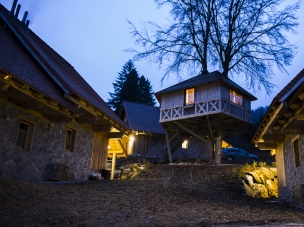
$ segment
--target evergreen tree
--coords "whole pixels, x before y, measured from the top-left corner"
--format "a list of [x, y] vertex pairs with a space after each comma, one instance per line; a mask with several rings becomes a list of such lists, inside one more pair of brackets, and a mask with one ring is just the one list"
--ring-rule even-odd
[[124, 83], [126, 79], [127, 75], [129, 75], [135, 67], [132, 61], [130, 59], [123, 67], [122, 71], [118, 73], [118, 76], [114, 83], [112, 83], [114, 88], [114, 93], [112, 93], [108, 92], [111, 98], [110, 100], [109, 98], [107, 104], [113, 109], [114, 109], [116, 113], [118, 112], [120, 107], [122, 103], [121, 96], [121, 91], [123, 87]]
[[126, 79], [121, 90], [120, 97], [121, 101], [128, 101], [135, 102], [139, 102], [141, 92], [139, 89], [139, 77], [137, 72], [136, 69], [133, 69], [126, 77]]
[[149, 79], [144, 77], [145, 76], [141, 76], [139, 79], [139, 88], [141, 95], [140, 93], [140, 98], [139, 102], [142, 103], [153, 106], [156, 104], [154, 97], [154, 94], [152, 89], [152, 85], [150, 83]]
[[123, 67], [122, 71], [118, 73], [118, 76], [113, 84], [114, 92], [112, 93], [109, 92], [111, 98], [108, 100], [107, 104], [117, 113], [119, 112], [121, 105], [123, 101], [128, 101], [146, 104], [151, 106], [156, 105], [153, 92], [152, 87], [149, 80], [143, 76], [139, 77], [138, 73], [132, 61], [130, 59]]

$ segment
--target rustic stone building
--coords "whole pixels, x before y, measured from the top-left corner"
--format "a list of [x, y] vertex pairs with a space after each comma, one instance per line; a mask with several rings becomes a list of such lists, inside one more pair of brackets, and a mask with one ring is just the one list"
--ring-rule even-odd
[[[128, 128], [72, 66], [42, 40], [28, 27], [27, 12], [25, 13], [22, 22], [18, 18], [20, 5], [16, 8], [17, 1], [15, 0], [10, 12], [0, 4], [0, 131], [0, 176], [29, 181], [75, 179], [86, 179], [89, 172], [93, 170], [99, 170], [105, 168], [108, 152], [125, 154], [127, 140]], [[108, 150], [109, 143], [111, 146]]]
[[270, 150], [273, 155], [275, 154], [277, 170], [279, 193], [279, 198], [281, 198], [304, 204], [304, 167], [303, 163], [304, 157], [304, 85], [304, 69], [299, 74], [292, 79], [276, 96], [271, 103], [267, 112], [261, 122], [252, 140], [253, 143], [262, 150]]

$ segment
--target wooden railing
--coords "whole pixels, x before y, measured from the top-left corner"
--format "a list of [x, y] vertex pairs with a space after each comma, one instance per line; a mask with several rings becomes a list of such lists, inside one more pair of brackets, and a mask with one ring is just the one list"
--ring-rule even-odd
[[246, 109], [231, 102], [226, 100], [219, 99], [215, 100], [211, 100], [203, 102], [199, 102], [191, 105], [175, 107], [166, 109], [160, 109], [160, 122], [163, 122], [175, 120], [200, 116], [206, 115], [210, 114], [223, 113], [250, 123], [252, 122], [251, 117], [251, 111]]

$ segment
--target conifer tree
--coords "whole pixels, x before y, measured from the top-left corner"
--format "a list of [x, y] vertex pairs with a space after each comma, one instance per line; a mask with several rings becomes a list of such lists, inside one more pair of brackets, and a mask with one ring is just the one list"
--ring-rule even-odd
[[121, 105], [123, 101], [128, 101], [146, 104], [149, 105], [156, 105], [153, 92], [152, 87], [149, 80], [143, 76], [139, 76], [134, 64], [130, 59], [123, 67], [122, 71], [118, 73], [118, 76], [113, 84], [114, 89], [113, 93], [109, 92], [111, 98], [108, 100], [107, 104], [117, 113], [119, 112]]

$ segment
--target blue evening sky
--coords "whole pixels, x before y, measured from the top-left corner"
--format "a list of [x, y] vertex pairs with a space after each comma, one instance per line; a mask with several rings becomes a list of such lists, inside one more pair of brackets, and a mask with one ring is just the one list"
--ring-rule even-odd
[[[152, 21], [162, 25], [167, 24], [167, 17], [169, 19], [168, 8], [157, 9], [153, 0], [114, 0], [110, 1], [94, 0], [19, 0], [17, 4], [21, 4], [21, 10], [18, 17], [21, 21], [25, 10], [29, 12], [30, 28], [41, 38], [71, 64], [106, 102], [109, 97], [108, 92], [113, 92], [113, 88], [112, 84], [125, 63], [133, 56], [123, 51], [128, 48], [140, 48], [135, 45], [126, 19], [130, 20], [139, 28], [141, 25], [141, 21]], [[304, 16], [303, 11], [304, 5], [298, 13], [299, 21], [298, 34], [289, 34], [290, 41], [299, 45], [298, 53], [293, 61], [292, 65], [287, 68], [289, 75], [276, 70], [276, 77], [272, 82], [277, 85], [270, 96], [267, 96], [263, 90], [258, 93], [251, 93], [259, 99], [252, 103], [252, 108], [269, 105], [276, 94], [295, 76], [304, 68]], [[179, 82], [173, 75], [161, 85], [160, 80], [164, 74], [164, 69], [158, 69], [157, 65], [150, 65], [145, 61], [134, 62], [139, 74], [149, 78], [155, 92]], [[0, 0], [0, 3], [10, 10], [13, 0]], [[235, 76], [232, 80], [245, 87], [244, 78]], [[286, 3], [291, 4], [296, 0], [288, 0]], [[183, 79], [189, 79], [186, 75]]]

